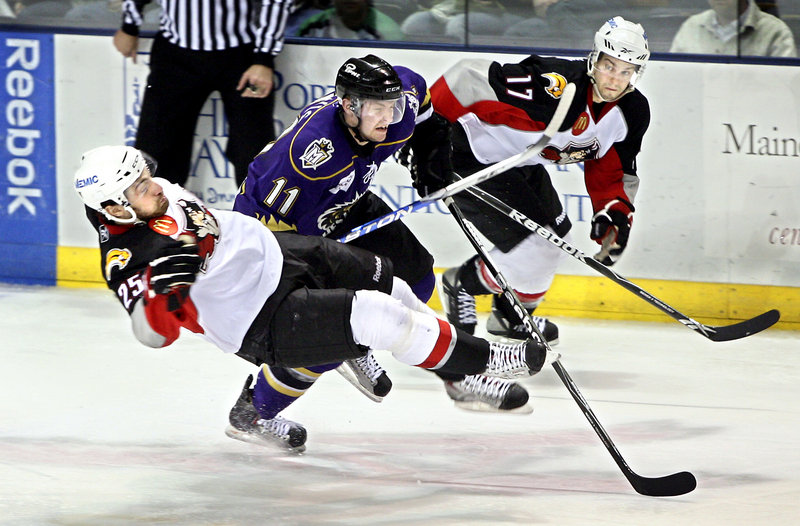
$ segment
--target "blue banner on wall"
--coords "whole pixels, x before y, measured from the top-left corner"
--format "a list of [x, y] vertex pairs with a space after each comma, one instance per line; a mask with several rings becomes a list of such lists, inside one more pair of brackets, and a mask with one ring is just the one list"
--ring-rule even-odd
[[0, 140], [4, 144], [0, 151], [0, 267], [0, 281], [19, 283], [53, 285], [56, 278], [57, 216], [55, 160], [53, 34], [1, 32], [0, 37], [0, 99], [3, 110], [0, 114]]

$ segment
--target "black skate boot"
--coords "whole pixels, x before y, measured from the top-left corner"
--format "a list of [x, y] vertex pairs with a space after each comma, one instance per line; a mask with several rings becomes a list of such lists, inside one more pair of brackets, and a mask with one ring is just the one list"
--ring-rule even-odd
[[[487, 321], [487, 332], [502, 339], [513, 340], [525, 340], [531, 337], [523, 324], [511, 322], [505, 312], [498, 300], [498, 296], [494, 295], [492, 302], [492, 309], [491, 314]], [[553, 323], [545, 318], [536, 316], [532, 314], [535, 309], [529, 309], [528, 311], [533, 321], [550, 346], [558, 344], [559, 340], [559, 334], [558, 327]]]
[[307, 431], [299, 424], [278, 416], [271, 419], [265, 419], [261, 418], [252, 402], [252, 390], [250, 386], [253, 380], [253, 376], [249, 374], [241, 394], [229, 414], [230, 425], [225, 430], [226, 435], [232, 438], [259, 445], [276, 444], [297, 453], [305, 451], [305, 444], [307, 437]]
[[457, 328], [462, 330], [470, 334], [474, 334], [475, 329], [477, 322], [477, 315], [475, 302], [475, 298], [464, 290], [458, 278], [459, 267], [454, 267], [446, 270], [441, 276], [438, 289], [441, 302], [448, 321]]
[[470, 375], [459, 381], [445, 381], [445, 389], [448, 395], [455, 403], [458, 408], [471, 411], [525, 414], [530, 414], [534, 409], [528, 404], [529, 396], [526, 390], [518, 384], [509, 380], [481, 375]]
[[486, 370], [482, 373], [487, 376], [510, 379], [531, 376], [539, 372], [545, 364], [552, 363], [560, 358], [560, 354], [549, 350], [543, 343], [538, 340], [530, 339], [523, 342], [511, 343], [490, 342], [490, 354]]
[[392, 387], [392, 383], [384, 369], [377, 363], [370, 349], [365, 356], [343, 362], [336, 370], [367, 397], [376, 402], [381, 402], [383, 398], [389, 393]]

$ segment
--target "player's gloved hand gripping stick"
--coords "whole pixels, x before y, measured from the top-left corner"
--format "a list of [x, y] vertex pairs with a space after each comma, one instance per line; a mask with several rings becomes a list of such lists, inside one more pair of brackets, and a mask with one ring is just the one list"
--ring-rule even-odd
[[[776, 323], [780, 317], [779, 310], [772, 309], [753, 318], [727, 326], [707, 326], [681, 313], [666, 303], [620, 275], [596, 259], [587, 256], [580, 250], [572, 246], [553, 232], [545, 228], [491, 194], [477, 187], [467, 189], [470, 193], [493, 207], [498, 211], [534, 233], [539, 235], [556, 246], [560, 249], [646, 301], [682, 324], [712, 341], [726, 341], [738, 339], [760, 332]], [[595, 258], [603, 259], [603, 250]]]
[[575, 94], [575, 84], [569, 83], [564, 89], [558, 105], [550, 122], [537, 142], [529, 146], [523, 151], [451, 184], [441, 189], [431, 193], [421, 199], [353, 229], [343, 237], [337, 238], [341, 242], [349, 242], [366, 234], [401, 219], [433, 202], [455, 194], [480, 183], [523, 163], [541, 152], [548, 144], [553, 135], [557, 133], [565, 118]]

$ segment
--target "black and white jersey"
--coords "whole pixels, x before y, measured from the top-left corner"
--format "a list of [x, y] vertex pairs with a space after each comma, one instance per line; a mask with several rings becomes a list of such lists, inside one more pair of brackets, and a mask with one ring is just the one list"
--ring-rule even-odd
[[[256, 52], [274, 56], [282, 50], [286, 22], [292, 8], [292, 0], [203, 0], [159, 0], [162, 9], [159, 31], [169, 42], [182, 48], [198, 51], [218, 51], [254, 43]], [[143, 9], [152, 0], [123, 0], [122, 30], [129, 34], [137, 36], [143, 19]]]
[[276, 290], [281, 276], [283, 257], [275, 236], [257, 220], [237, 212], [209, 209], [192, 193], [161, 178], [155, 178], [170, 203], [164, 216], [130, 225], [107, 222], [101, 214], [87, 208], [87, 216], [98, 232], [101, 252], [101, 269], [109, 287], [132, 316], [147, 290], [146, 273], [150, 262], [157, 258], [164, 247], [175, 242], [181, 235], [190, 234], [195, 238], [203, 261], [201, 269], [190, 289], [188, 298], [178, 313], [147, 307], [146, 326], [143, 319], [134, 319], [134, 332], [142, 342], [153, 336], [147, 330], [164, 336], [172, 331], [173, 337], [152, 346], [169, 345], [181, 326], [199, 334], [226, 352], [237, 352], [248, 329], [270, 295]]
[[458, 122], [464, 129], [474, 156], [484, 164], [495, 163], [519, 153], [538, 140], [554, 113], [566, 83], [576, 84], [576, 94], [559, 132], [555, 134], [541, 154], [529, 160], [526, 164], [564, 164], [584, 162], [586, 187], [596, 211], [615, 198], [622, 197], [632, 203], [638, 184], [636, 157], [640, 150], [643, 136], [649, 125], [650, 113], [648, 101], [640, 91], [634, 90], [614, 102], [594, 103], [592, 82], [587, 73], [587, 60], [570, 60], [532, 55], [520, 63], [504, 64], [482, 59], [464, 59], [447, 71], [431, 88], [432, 101], [437, 111], [453, 122]]

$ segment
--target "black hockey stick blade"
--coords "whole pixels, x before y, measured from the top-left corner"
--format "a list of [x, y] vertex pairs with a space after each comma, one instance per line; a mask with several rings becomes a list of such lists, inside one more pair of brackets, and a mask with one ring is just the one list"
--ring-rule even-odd
[[[638, 493], [650, 496], [675, 496], [690, 492], [696, 487], [696, 481], [692, 473], [682, 472], [660, 478], [650, 478], [642, 477], [633, 472], [600, 422], [567, 371], [557, 358], [551, 365], [583, 413], [626, 478]], [[549, 352], [550, 347], [539, 328], [533, 322], [516, 294], [494, 263], [477, 235], [476, 229], [465, 217], [452, 198], [448, 197], [444, 201], [453, 216], [497, 283], [503, 290], [503, 294], [511, 304], [520, 320], [534, 339], [538, 339]]]
[[572, 246], [552, 232], [479, 187], [471, 187], [466, 190], [474, 196], [529, 230], [533, 233], [537, 234], [574, 258], [580, 261], [657, 308], [682, 324], [709, 339], [717, 342], [734, 340], [746, 337], [764, 330], [775, 324], [780, 318], [780, 312], [774, 309], [753, 318], [727, 326], [707, 326], [683, 314], [665, 302], [620, 275], [610, 268]]
[[[717, 342], [734, 340], [746, 337], [764, 330], [770, 327], [779, 321], [780, 317], [780, 313], [777, 309], [772, 309], [753, 318], [730, 325], [712, 327], [704, 325], [696, 328], [697, 331], [701, 332], [711, 340]], [[688, 320], [690, 324], [694, 320]]]
[[693, 491], [697, 485], [696, 479], [692, 473], [685, 471], [662, 477], [652, 478], [640, 476], [632, 472], [624, 472], [635, 491], [640, 494], [655, 497], [665, 497], [682, 495]]

